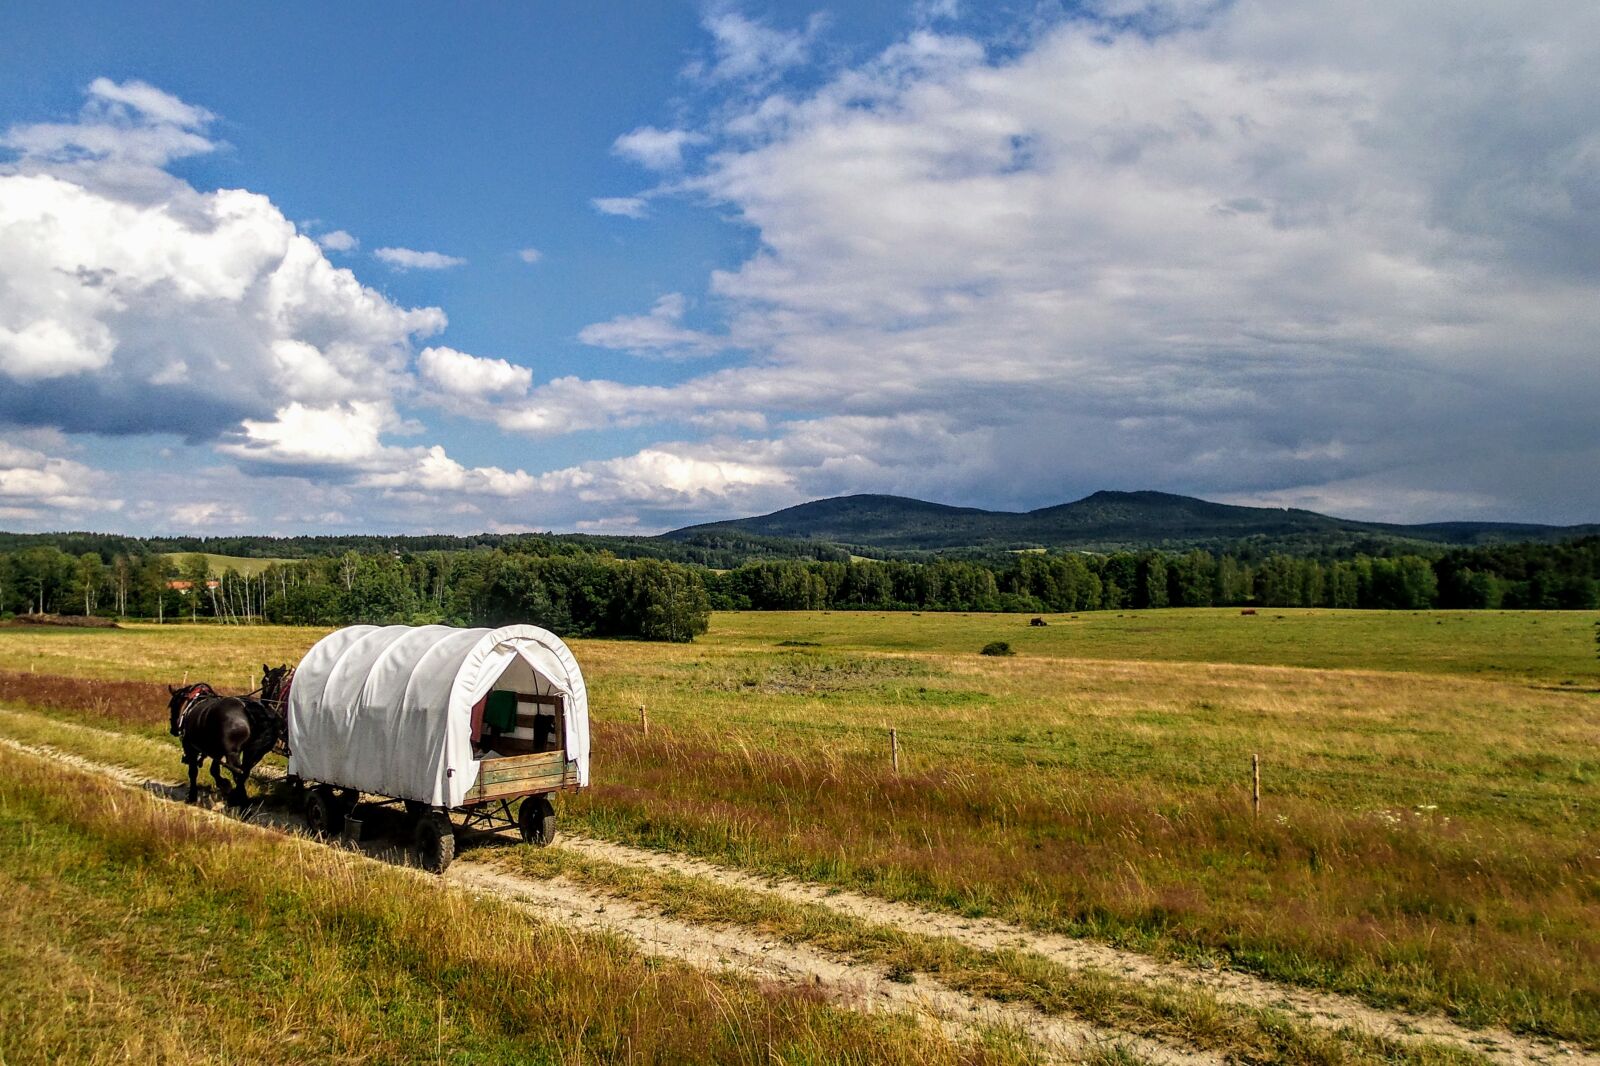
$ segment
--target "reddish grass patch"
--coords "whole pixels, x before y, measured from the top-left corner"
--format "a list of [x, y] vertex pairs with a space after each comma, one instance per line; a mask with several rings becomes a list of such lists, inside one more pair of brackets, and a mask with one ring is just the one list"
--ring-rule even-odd
[[142, 726], [161, 725], [167, 721], [170, 692], [165, 685], [150, 682], [94, 680], [12, 671], [0, 671], [0, 704], [9, 703], [80, 718], [97, 718], [123, 724]]

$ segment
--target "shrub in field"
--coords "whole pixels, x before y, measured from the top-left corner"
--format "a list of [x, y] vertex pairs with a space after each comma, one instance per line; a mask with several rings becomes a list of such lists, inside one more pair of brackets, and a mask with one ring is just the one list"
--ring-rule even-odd
[[987, 644], [981, 649], [980, 654], [987, 656], [1010, 656], [1016, 654], [1007, 641], [995, 641]]

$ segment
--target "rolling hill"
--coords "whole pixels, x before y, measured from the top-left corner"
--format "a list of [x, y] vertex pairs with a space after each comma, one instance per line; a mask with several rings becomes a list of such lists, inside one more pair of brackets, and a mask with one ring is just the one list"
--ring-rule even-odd
[[700, 539], [721, 534], [789, 538], [892, 551], [938, 551], [965, 548], [1003, 549], [1048, 548], [1167, 547], [1214, 544], [1258, 538], [1274, 541], [1344, 541], [1366, 538], [1448, 545], [1467, 545], [1521, 541], [1549, 542], [1600, 532], [1600, 525], [1566, 526], [1480, 522], [1454, 522], [1408, 525], [1352, 521], [1305, 510], [1238, 506], [1154, 491], [1119, 492], [1101, 491], [1076, 501], [1025, 512], [1010, 512], [951, 506], [891, 495], [852, 495], [809, 502], [761, 516], [686, 527], [663, 535], [675, 540]]

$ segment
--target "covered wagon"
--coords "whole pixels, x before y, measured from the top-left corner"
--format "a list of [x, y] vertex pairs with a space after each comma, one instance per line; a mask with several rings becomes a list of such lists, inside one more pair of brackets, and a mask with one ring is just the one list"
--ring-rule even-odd
[[548, 844], [556, 832], [552, 793], [585, 787], [589, 780], [589, 737], [586, 687], [576, 659], [560, 637], [529, 624], [471, 630], [433, 624], [419, 627], [357, 625], [331, 632], [309, 650], [295, 670], [288, 700], [289, 774], [308, 786], [305, 817], [314, 832], [335, 834], [362, 795], [402, 803], [415, 823], [414, 840], [424, 866], [441, 871], [454, 858], [456, 814], [467, 828], [517, 825], [528, 842]]

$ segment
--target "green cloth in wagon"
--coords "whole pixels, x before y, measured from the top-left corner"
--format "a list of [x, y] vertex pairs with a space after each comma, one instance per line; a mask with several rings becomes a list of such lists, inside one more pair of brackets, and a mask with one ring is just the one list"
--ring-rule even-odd
[[484, 724], [493, 727], [501, 732], [509, 733], [515, 728], [518, 702], [516, 692], [495, 690], [488, 694], [483, 717]]

